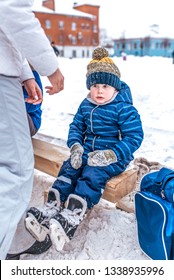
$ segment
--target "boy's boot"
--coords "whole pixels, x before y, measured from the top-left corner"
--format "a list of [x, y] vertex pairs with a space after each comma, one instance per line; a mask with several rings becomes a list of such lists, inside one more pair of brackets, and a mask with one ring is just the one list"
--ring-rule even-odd
[[47, 203], [42, 207], [38, 208], [34, 207], [31, 207], [27, 212], [25, 223], [27, 229], [37, 241], [41, 242], [45, 240], [46, 237], [49, 232], [49, 220], [59, 212], [60, 212], [61, 208], [60, 195], [58, 190], [52, 188], [49, 192], [48, 195]]
[[87, 209], [87, 203], [84, 199], [79, 196], [74, 194], [70, 194], [65, 204], [65, 208], [59, 213], [58, 213], [53, 217], [50, 220], [50, 235], [52, 242], [55, 246], [58, 251], [62, 249], [65, 243], [70, 241], [74, 235], [75, 232], [78, 226], [83, 219], [86, 211]]

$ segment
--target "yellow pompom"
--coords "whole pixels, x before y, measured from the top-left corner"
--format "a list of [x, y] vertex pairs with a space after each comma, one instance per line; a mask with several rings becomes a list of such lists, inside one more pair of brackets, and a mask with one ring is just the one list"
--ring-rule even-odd
[[92, 58], [95, 60], [100, 60], [105, 57], [108, 57], [109, 55], [108, 51], [104, 48], [100, 47], [98, 48], [96, 48], [93, 52]]

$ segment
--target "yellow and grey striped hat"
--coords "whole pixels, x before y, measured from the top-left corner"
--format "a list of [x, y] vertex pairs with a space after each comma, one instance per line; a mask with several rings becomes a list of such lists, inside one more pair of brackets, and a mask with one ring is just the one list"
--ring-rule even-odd
[[95, 84], [106, 84], [112, 86], [118, 90], [120, 89], [121, 85], [120, 76], [121, 76], [120, 72], [118, 68], [114, 63], [112, 59], [109, 56], [108, 52], [105, 48], [99, 47], [100, 48], [96, 48], [93, 52], [92, 59], [87, 66], [87, 71], [86, 78], [87, 76], [86, 85], [89, 90], [91, 86]]

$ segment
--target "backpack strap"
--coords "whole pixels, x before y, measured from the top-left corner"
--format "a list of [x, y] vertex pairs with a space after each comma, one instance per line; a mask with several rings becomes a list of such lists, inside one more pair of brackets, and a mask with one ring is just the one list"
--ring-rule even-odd
[[157, 177], [155, 181], [157, 182], [155, 183], [162, 184], [163, 181], [166, 176], [171, 174], [171, 178], [172, 176], [174, 179], [174, 170], [169, 169], [165, 167], [164, 167], [160, 169], [158, 173]]

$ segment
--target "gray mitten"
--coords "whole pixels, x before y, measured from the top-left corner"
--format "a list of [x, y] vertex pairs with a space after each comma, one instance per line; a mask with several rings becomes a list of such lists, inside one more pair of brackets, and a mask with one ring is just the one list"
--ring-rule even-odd
[[109, 165], [109, 164], [117, 162], [117, 157], [113, 150], [96, 150], [96, 151], [88, 153], [88, 165], [91, 166], [100, 166], [100, 167]]
[[84, 151], [83, 147], [79, 144], [75, 144], [71, 147], [70, 151], [71, 155], [71, 164], [74, 169], [77, 169], [81, 167], [82, 163], [82, 156]]

